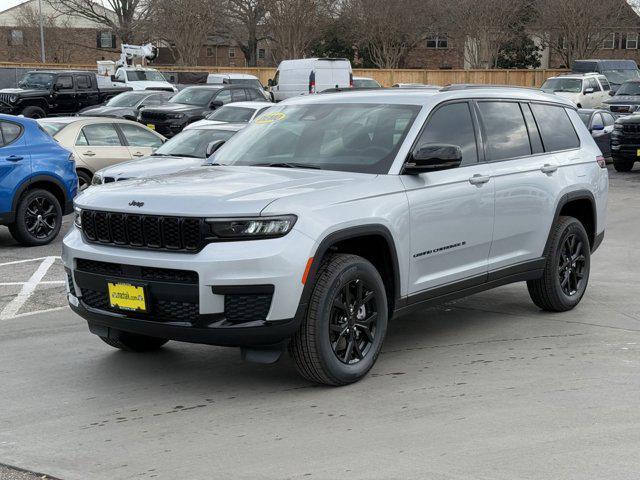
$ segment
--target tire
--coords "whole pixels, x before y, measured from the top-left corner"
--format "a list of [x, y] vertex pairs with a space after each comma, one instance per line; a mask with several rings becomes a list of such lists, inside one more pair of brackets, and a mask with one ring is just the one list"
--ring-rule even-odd
[[[325, 259], [318, 271], [306, 315], [299, 330], [294, 336], [290, 344], [290, 351], [298, 371], [304, 378], [317, 383], [336, 386], [350, 384], [363, 378], [374, 364], [379, 354], [386, 334], [388, 315], [385, 287], [378, 271], [369, 261], [359, 256], [347, 254], [334, 254]], [[356, 306], [349, 308], [349, 304]]]
[[79, 182], [79, 191], [83, 191], [84, 190], [90, 186], [92, 181], [92, 175], [85, 171], [81, 170], [77, 170], [77, 174]]
[[[552, 228], [550, 243], [548, 249], [545, 253], [546, 262], [543, 276], [539, 279], [527, 281], [527, 286], [531, 298], [538, 307], [546, 311], [557, 312], [563, 312], [573, 309], [581, 300], [587, 288], [590, 270], [590, 245], [588, 236], [581, 222], [574, 218], [563, 216], [558, 219]], [[567, 262], [570, 251], [575, 261]]]
[[41, 189], [28, 190], [23, 194], [18, 203], [15, 222], [9, 226], [10, 233], [17, 242], [27, 246], [36, 246], [48, 244], [57, 236], [60, 230], [62, 222], [62, 210], [58, 200], [51, 192]]
[[35, 119], [41, 118], [45, 118], [46, 116], [46, 112], [42, 108], [35, 106], [28, 106], [23, 109], [21, 113], [24, 117]]
[[619, 172], [628, 172], [632, 170], [635, 162], [634, 160], [630, 160], [614, 159], [613, 162], [615, 170]]
[[116, 338], [100, 337], [105, 343], [115, 348], [126, 351], [135, 352], [145, 352], [154, 351], [159, 349], [168, 342], [168, 339], [159, 338], [125, 332], [119, 332]]

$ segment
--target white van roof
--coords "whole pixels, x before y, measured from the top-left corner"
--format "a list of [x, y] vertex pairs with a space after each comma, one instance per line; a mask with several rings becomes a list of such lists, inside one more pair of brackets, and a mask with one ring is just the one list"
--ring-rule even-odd
[[316, 57], [310, 58], [289, 60], [285, 60], [281, 61], [278, 67], [279, 70], [288, 69], [299, 68], [305, 66], [311, 66], [320, 61], [333, 62], [347, 62], [351, 67], [350, 61], [345, 58]]

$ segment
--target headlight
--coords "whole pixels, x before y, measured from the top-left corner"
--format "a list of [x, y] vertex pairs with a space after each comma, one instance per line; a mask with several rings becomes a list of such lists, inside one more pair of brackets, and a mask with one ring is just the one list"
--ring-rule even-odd
[[221, 240], [246, 240], [262, 238], [272, 238], [281, 237], [287, 234], [293, 227], [297, 219], [296, 215], [283, 215], [285, 216], [271, 217], [243, 218], [225, 219], [207, 218], [206, 222], [210, 225], [211, 233]]
[[100, 172], [96, 172], [93, 176], [92, 180], [91, 185], [99, 185], [103, 184], [103, 176]]
[[77, 207], [74, 207], [74, 224], [77, 228], [81, 230], [82, 228], [82, 220], [81, 218], [82, 212], [81, 208]]
[[170, 118], [177, 119], [183, 118], [184, 116], [184, 114], [180, 113], [176, 113], [178, 114], [174, 114], [170, 116]]
[[614, 130], [621, 130], [619, 131], [623, 130], [623, 128], [622, 124], [620, 124], [616, 123], [615, 125], [614, 123]]
[[9, 102], [12, 103], [16, 103], [18, 100], [18, 96], [16, 95], [13, 95], [9, 96]]

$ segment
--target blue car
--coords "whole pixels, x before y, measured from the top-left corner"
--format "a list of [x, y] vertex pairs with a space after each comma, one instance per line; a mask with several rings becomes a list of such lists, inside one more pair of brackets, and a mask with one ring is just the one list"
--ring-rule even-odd
[[41, 128], [36, 121], [31, 119], [0, 114], [0, 224], [8, 226], [11, 234], [18, 243], [31, 246], [48, 244], [56, 237], [61, 227], [63, 215], [73, 212], [73, 200], [78, 190], [78, 182], [73, 155], [62, 147]]

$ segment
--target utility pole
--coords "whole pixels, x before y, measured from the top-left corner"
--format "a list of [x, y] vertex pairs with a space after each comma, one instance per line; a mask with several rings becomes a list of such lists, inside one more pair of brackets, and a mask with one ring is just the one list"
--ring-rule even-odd
[[40, 37], [41, 51], [41, 61], [43, 64], [46, 63], [45, 53], [44, 34], [43, 16], [42, 7], [42, 0], [38, 0], [39, 18]]

